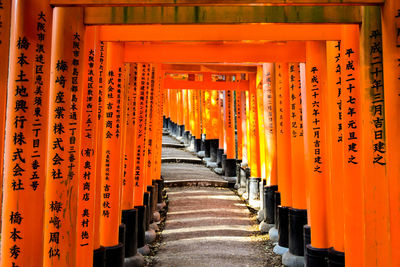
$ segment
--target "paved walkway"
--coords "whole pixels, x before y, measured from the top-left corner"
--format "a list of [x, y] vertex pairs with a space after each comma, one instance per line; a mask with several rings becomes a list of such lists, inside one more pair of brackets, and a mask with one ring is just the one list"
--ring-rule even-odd
[[[230, 189], [211, 186], [220, 183], [227, 183], [223, 179], [201, 164], [171, 163], [162, 163], [162, 175], [166, 183], [169, 202], [166, 224], [162, 233], [163, 239], [157, 255], [158, 261], [154, 266], [183, 267], [196, 266], [216, 266], [220, 267], [229, 266], [269, 266], [265, 260], [265, 253], [262, 240], [254, 236], [254, 232], [257, 228], [256, 222], [251, 220], [249, 211], [240, 199]], [[174, 182], [182, 180], [191, 181], [215, 181], [206, 187], [195, 186], [189, 187], [168, 187], [168, 185], [176, 185]], [[163, 148], [163, 157], [167, 156], [181, 155], [181, 153], [190, 153], [177, 149]]]

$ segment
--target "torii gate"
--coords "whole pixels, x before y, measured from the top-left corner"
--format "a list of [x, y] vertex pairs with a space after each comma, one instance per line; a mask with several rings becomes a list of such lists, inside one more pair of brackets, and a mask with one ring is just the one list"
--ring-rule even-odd
[[[124, 62], [144, 62], [143, 66], [136, 66], [139, 77], [150, 81], [149, 63], [274, 62], [281, 68], [289, 67], [286, 63], [307, 62], [306, 74], [313, 73], [314, 81], [308, 79], [306, 96], [311, 96], [316, 80], [328, 80], [326, 84], [318, 88], [322, 92], [317, 101], [326, 101], [338, 80], [333, 80], [334, 58], [340, 53], [342, 59], [348, 57], [348, 61], [342, 64], [342, 88], [357, 87], [353, 92], [342, 92], [350, 102], [344, 108], [357, 110], [356, 120], [358, 130], [343, 129], [343, 135], [363, 136], [358, 141], [344, 140], [345, 147], [357, 145], [358, 151], [345, 151], [342, 162], [358, 155], [359, 165], [344, 165], [344, 179], [336, 186], [344, 191], [343, 211], [335, 216], [343, 215], [346, 227], [342, 230], [347, 239], [334, 241], [341, 251], [346, 247], [346, 264], [356, 266], [378, 263], [382, 266], [400, 264], [396, 256], [399, 249], [398, 205], [400, 161], [397, 149], [398, 123], [396, 119], [399, 92], [397, 88], [399, 48], [398, 27], [392, 21], [399, 21], [399, 4], [392, 0], [337, 1], [285, 0], [235, 1], [118, 1], [92, 0], [81, 1], [53, 0], [48, 3], [33, 0], [13, 4], [12, 14], [7, 1], [0, 11], [3, 25], [1, 48], [2, 58], [9, 58], [9, 75], [5, 77], [7, 64], [2, 64], [2, 94], [8, 91], [8, 103], [17, 103], [6, 110], [6, 96], [0, 94], [2, 112], [7, 118], [7, 125], [0, 125], [10, 133], [5, 139], [5, 152], [4, 201], [3, 218], [2, 260], [5, 265], [14, 262], [23, 266], [44, 261], [44, 265], [73, 266], [90, 257], [77, 250], [78, 243], [68, 235], [76, 222], [72, 220], [59, 237], [69, 241], [56, 241], [55, 232], [48, 228], [44, 240], [47, 250], [43, 251], [37, 240], [41, 240], [42, 226], [43, 199], [45, 175], [48, 187], [55, 191], [46, 190], [45, 224], [51, 221], [56, 230], [56, 218], [64, 202], [78, 208], [80, 203], [65, 202], [69, 197], [58, 195], [62, 192], [76, 193], [69, 184], [61, 185], [49, 181], [60, 173], [49, 167], [61, 164], [65, 171], [71, 171], [66, 162], [57, 161], [58, 156], [76, 155], [74, 128], [88, 118], [65, 118], [55, 115], [55, 108], [73, 109], [84, 99], [64, 89], [61, 77], [65, 71], [70, 82], [90, 72], [90, 64], [78, 72], [72, 71], [75, 65], [68, 65], [68, 71], [62, 61], [75, 62], [80, 60], [79, 49], [83, 49], [84, 38], [88, 48], [98, 51], [102, 48], [116, 58], [107, 58], [109, 63], [103, 65], [103, 79], [109, 81], [111, 72], [117, 75]], [[310, 221], [313, 231], [311, 245], [322, 250], [330, 245], [322, 225], [327, 216], [324, 205], [327, 177], [315, 172], [310, 178]], [[197, 44], [192, 47], [174, 43], [157, 43], [141, 44], [137, 41], [162, 42], [191, 41], [239, 41], [243, 40], [280, 41], [273, 43], [242, 44], [230, 43], [221, 45]], [[57, 128], [61, 136], [51, 136], [47, 146], [59, 146], [45, 159], [46, 146], [35, 140], [46, 140], [48, 125], [56, 126], [67, 122], [69, 134]], [[339, 157], [340, 150], [327, 154], [328, 139], [309, 136], [304, 141], [310, 151], [315, 148], [313, 144], [318, 141], [325, 143], [324, 157]], [[17, 175], [26, 169], [30, 172], [32, 183], [24, 185], [32, 190], [16, 190], [21, 184]], [[41, 78], [41, 72], [50, 74], [41, 87], [28, 92], [15, 89], [33, 87], [33, 81]], [[50, 115], [39, 109], [39, 99], [44, 107], [48, 104], [39, 90], [50, 93]], [[385, 117], [392, 119], [384, 127], [386, 136], [381, 139], [374, 121], [385, 121]], [[111, 247], [118, 245], [116, 229], [110, 232], [112, 242], [103, 245]], [[250, 117], [253, 122], [257, 121], [257, 102], [253, 102]], [[35, 102], [25, 103], [32, 114], [28, 116], [23, 105], [25, 98], [36, 96]], [[62, 149], [59, 143], [59, 137], [69, 138], [68, 148]], [[369, 143], [378, 138], [387, 150], [376, 148]], [[255, 81], [250, 89], [250, 99], [256, 99], [257, 90]], [[110, 143], [103, 142], [102, 147], [120, 146], [118, 139]], [[114, 226], [119, 224], [120, 216], [116, 210], [112, 218]], [[378, 152], [386, 165], [373, 164]], [[288, 141], [291, 135], [277, 136], [277, 143]], [[324, 42], [341, 40], [341, 53], [330, 42]], [[85, 39], [84, 25], [104, 25], [95, 30], [88, 26]], [[306, 166], [313, 169], [313, 159], [308, 155]], [[61, 94], [69, 97], [69, 104], [62, 104]], [[384, 111], [377, 111], [377, 103], [384, 101]], [[69, 210], [67, 215], [74, 219], [77, 211]], [[290, 181], [281, 180], [284, 188], [290, 187]], [[352, 119], [344, 119], [343, 124], [354, 125]], [[309, 113], [304, 115], [309, 122], [315, 118]], [[88, 141], [89, 150], [95, 147], [95, 141]], [[379, 5], [383, 5], [382, 28], [380, 24], [381, 14]], [[312, 103], [308, 101], [306, 110], [313, 111]], [[85, 48], [85, 58], [90, 58], [90, 50]], [[118, 105], [109, 98], [104, 104]], [[200, 49], [206, 53], [202, 55], [192, 53]], [[378, 90], [375, 95], [370, 95], [370, 88]], [[379, 44], [383, 44], [383, 55], [379, 53]], [[328, 53], [328, 69], [326, 65], [324, 53]], [[11, 13], [11, 39], [8, 34]], [[306, 210], [305, 204], [293, 208]], [[380, 90], [384, 80], [385, 96]], [[24, 213], [18, 217], [16, 206]], [[322, 88], [331, 88], [324, 96]], [[249, 148], [257, 150], [253, 140]], [[361, 127], [361, 120], [371, 127]], [[283, 162], [282, 169], [292, 168]], [[177, 24], [173, 25], [143, 25], [139, 24]], [[33, 44], [45, 49], [34, 50]], [[30, 151], [22, 156], [19, 150]], [[34, 61], [39, 55], [44, 61]], [[71, 40], [66, 47], [63, 40]], [[127, 42], [124, 47], [116, 42]], [[326, 116], [321, 108], [320, 117]], [[263, 25], [246, 23], [272, 23]], [[13, 238], [5, 238], [9, 232]], [[101, 46], [101, 41], [110, 43]], [[100, 56], [96, 56], [101, 67]], [[257, 170], [253, 177], [259, 177]], [[106, 156], [103, 163], [108, 164]], [[347, 66], [350, 61], [355, 65]], [[255, 3], [260, 6], [248, 6]]]

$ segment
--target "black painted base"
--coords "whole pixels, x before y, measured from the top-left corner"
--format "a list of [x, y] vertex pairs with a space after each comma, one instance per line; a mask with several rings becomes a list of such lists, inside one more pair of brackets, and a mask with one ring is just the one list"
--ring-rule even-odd
[[124, 223], [126, 228], [125, 233], [125, 257], [131, 257], [136, 255], [137, 253], [137, 237], [138, 227], [137, 223], [138, 217], [137, 218], [138, 213], [137, 209], [131, 209], [127, 210], [123, 210], [121, 219], [122, 223]]
[[311, 227], [308, 225], [304, 225], [303, 230], [303, 244], [304, 256], [306, 253], [306, 246], [309, 244], [311, 244]]
[[289, 207], [285, 207], [279, 206], [278, 209], [278, 242], [279, 246], [288, 248], [289, 244], [289, 223], [288, 219]]
[[196, 139], [195, 137], [194, 142], [194, 150], [197, 152], [201, 151], [202, 140], [200, 139]]
[[[126, 228], [124, 223], [121, 223], [119, 226], [119, 243], [124, 245], [124, 247], [125, 249], [125, 242]], [[125, 250], [124, 250], [124, 254], [125, 254]]]
[[303, 231], [304, 227], [307, 223], [307, 210], [303, 209], [289, 208], [289, 249], [290, 253], [296, 256], [304, 256], [304, 238]]
[[219, 167], [223, 166], [222, 165], [222, 156], [224, 152], [224, 150], [222, 149], [218, 149], [217, 152], [217, 158], [216, 162]]
[[144, 246], [145, 244], [145, 240], [146, 222], [145, 214], [146, 212], [146, 207], [144, 206], [135, 206], [135, 209], [137, 209], [137, 231], [138, 229], [137, 236], [137, 247], [139, 248]]
[[105, 267], [123, 267], [124, 265], [124, 248], [123, 244], [119, 244], [115, 246], [105, 247]]
[[204, 148], [205, 154], [205, 158], [210, 158], [210, 151], [211, 145], [210, 147], [211, 139], [206, 139], [205, 142], [205, 150]]
[[237, 174], [236, 159], [226, 159], [225, 162], [225, 176], [228, 177], [235, 177]]
[[264, 221], [268, 224], [274, 224], [275, 222], [275, 211], [276, 207], [275, 200], [275, 193], [278, 189], [278, 185], [271, 185], [273, 186], [268, 186], [264, 187], [264, 208], [265, 206], [264, 213]]
[[217, 160], [218, 148], [219, 144], [219, 140], [217, 139], [210, 139], [210, 156], [211, 162], [216, 162]]
[[278, 209], [281, 204], [281, 196], [279, 191], [275, 191], [274, 195], [275, 205], [275, 228], [278, 229], [279, 223], [279, 216]]
[[345, 265], [345, 253], [340, 251], [337, 251], [333, 248], [329, 248], [328, 251], [328, 266], [331, 267], [344, 267]]
[[149, 228], [150, 222], [151, 211], [150, 204], [151, 206], [150, 199], [150, 195], [151, 193], [147, 191], [148, 192], [144, 192], [143, 204], [145, 207], [145, 208], [145, 227], [146, 232]]
[[308, 244], [306, 247], [305, 262], [306, 266], [309, 267], [327, 267], [328, 265], [328, 248], [315, 248], [310, 245], [312, 244]]
[[93, 257], [93, 267], [105, 267], [105, 248], [103, 247], [97, 248], [99, 249], [94, 250]]
[[185, 130], [185, 125], [178, 125], [178, 135], [179, 137], [183, 137]]
[[228, 155], [224, 154], [223, 153], [221, 163], [222, 173], [225, 173], [226, 163], [227, 156]]

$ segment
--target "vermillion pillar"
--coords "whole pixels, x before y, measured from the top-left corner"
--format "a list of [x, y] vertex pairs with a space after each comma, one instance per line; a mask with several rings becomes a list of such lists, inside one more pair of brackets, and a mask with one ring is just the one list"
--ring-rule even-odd
[[178, 136], [181, 137], [183, 136], [184, 128], [185, 130], [184, 123], [184, 102], [183, 91], [182, 89], [178, 89], [177, 92], [177, 116], [177, 121], [179, 129], [179, 131]]
[[119, 243], [118, 234], [120, 222], [120, 200], [121, 158], [121, 146], [122, 142], [121, 131], [121, 115], [123, 99], [122, 90], [123, 82], [123, 43], [108, 42], [107, 44], [106, 67], [105, 94], [103, 110], [103, 122], [102, 129], [103, 133], [102, 158], [101, 165], [102, 173], [101, 210], [100, 225], [101, 245], [105, 247], [106, 266], [123, 266], [123, 245]]
[[277, 186], [276, 167], [276, 135], [275, 100], [275, 88], [274, 67], [274, 63], [267, 63], [263, 65], [263, 94], [264, 116], [264, 124], [266, 148], [266, 162], [267, 178], [266, 176], [268, 186]]
[[236, 119], [237, 139], [237, 159], [238, 163], [242, 163], [243, 151], [243, 136], [242, 123], [244, 115], [243, 112], [243, 98], [244, 92], [240, 91], [235, 91], [236, 101], [235, 105], [236, 115]]
[[391, 261], [390, 228], [390, 222], [389, 187], [386, 166], [387, 161], [386, 156], [386, 133], [385, 135], [386, 124], [384, 94], [383, 67], [382, 33], [381, 22], [381, 11], [380, 7], [363, 7], [363, 21], [361, 29], [360, 44], [361, 93], [359, 101], [361, 102], [362, 128], [362, 173], [364, 188], [365, 222], [365, 266], [390, 266]]
[[399, 137], [400, 129], [400, 120], [397, 119], [398, 115], [398, 108], [400, 105], [400, 87], [398, 82], [400, 78], [400, 67], [399, 63], [400, 57], [400, 2], [395, 0], [387, 0], [383, 8], [382, 17], [383, 62], [384, 66], [384, 77], [385, 91], [384, 95], [385, 103], [385, 115], [388, 121], [386, 124], [386, 161], [387, 177], [389, 185], [390, 217], [391, 256], [392, 266], [400, 266], [400, 257], [398, 257], [400, 250], [400, 226], [398, 223], [400, 220], [400, 209], [397, 208], [400, 206], [400, 182], [398, 178], [400, 175], [400, 157], [399, 153], [400, 141]]
[[99, 60], [97, 72], [98, 80], [98, 102], [96, 116], [97, 114], [97, 131], [96, 162], [97, 162], [96, 173], [95, 204], [94, 217], [94, 249], [93, 262], [95, 266], [103, 264], [105, 259], [104, 250], [100, 243], [100, 223], [102, 203], [101, 204], [102, 180], [102, 171], [101, 164], [103, 149], [102, 151], [103, 143], [103, 132], [102, 128], [104, 121], [104, 116], [103, 112], [104, 108], [104, 101], [106, 93], [105, 87], [106, 85], [106, 51], [107, 47], [105, 43], [101, 41], [96, 44], [96, 51], [99, 51]]
[[251, 141], [250, 142], [250, 152], [251, 156], [250, 167], [249, 192], [249, 201], [254, 205], [259, 197], [259, 186], [261, 174], [260, 157], [259, 134], [258, 125], [258, 121], [257, 106], [258, 108], [257, 99], [257, 87], [262, 85], [257, 84], [257, 79], [256, 74], [249, 74], [249, 102], [250, 106], [249, 133]]
[[189, 134], [191, 130], [190, 125], [190, 117], [189, 98], [189, 90], [183, 90], [183, 100], [184, 106], [183, 104], [184, 119], [185, 131], [183, 135], [186, 144], [189, 144], [190, 139], [189, 138]]
[[210, 91], [210, 100], [211, 104], [210, 109], [210, 131], [208, 136], [207, 137], [209, 143], [210, 149], [210, 159], [213, 163], [217, 161], [217, 156], [219, 140], [218, 141], [219, 135], [219, 126], [220, 122], [219, 113], [219, 101], [218, 92], [217, 90], [214, 90]]
[[226, 131], [226, 139], [227, 147], [226, 154], [227, 156], [225, 164], [225, 177], [236, 177], [236, 149], [235, 138], [234, 105], [234, 91], [230, 90], [226, 90], [225, 106], [225, 110], [226, 126], [227, 124]]
[[79, 182], [78, 187], [77, 227], [77, 248], [76, 266], [82, 264], [86, 266], [93, 266], [93, 257], [87, 257], [92, 254], [94, 249], [94, 230], [95, 199], [97, 158], [97, 120], [96, 113], [98, 106], [99, 91], [98, 88], [98, 74], [97, 70], [99, 63], [98, 36], [98, 27], [87, 27], [85, 34], [84, 59], [83, 72], [83, 93], [82, 97], [83, 103], [82, 107], [81, 132], [81, 140], [79, 152], [81, 156], [78, 171]]
[[[261, 170], [260, 176], [262, 184], [266, 184], [266, 178], [267, 174], [266, 165], [266, 151], [265, 134], [264, 115], [263, 100], [264, 102], [263, 93], [264, 82], [263, 73], [263, 67], [258, 65], [257, 70], [257, 84], [260, 86], [257, 86], [257, 107], [258, 129], [259, 133], [260, 165], [260, 172]], [[260, 200], [263, 201], [263, 190], [264, 186], [260, 186]]]
[[289, 251], [294, 255], [299, 256], [303, 256], [304, 252], [303, 237], [303, 226], [307, 223], [306, 180], [304, 135], [303, 122], [302, 89], [302, 83], [299, 63], [292, 63], [294, 64], [289, 64], [288, 73], [290, 113], [290, 124], [291, 154], [292, 182], [291, 186], [292, 198], [292, 206], [289, 210]]
[[365, 226], [364, 224], [363, 181], [361, 171], [361, 157], [362, 153], [361, 142], [362, 138], [361, 131], [361, 122], [360, 73], [359, 60], [360, 56], [359, 47], [359, 31], [358, 26], [343, 26], [342, 31], [341, 55], [342, 85], [344, 117], [343, 123], [344, 152], [344, 181], [343, 185], [344, 197], [345, 243], [345, 264], [348, 266], [364, 266], [364, 242], [365, 238], [364, 233]]
[[276, 132], [275, 91], [275, 80], [274, 63], [267, 63], [263, 65], [263, 110], [265, 143], [266, 155], [266, 186], [263, 191], [264, 197], [264, 204], [265, 208], [264, 213], [264, 222], [268, 224], [275, 224], [275, 212], [277, 203], [275, 201], [275, 193], [278, 189], [277, 183], [276, 156]]
[[245, 139], [246, 137], [246, 152], [247, 166], [250, 170], [251, 164], [251, 153], [250, 149], [251, 145], [250, 130], [250, 90], [246, 91], [246, 98], [245, 96], [246, 105], [245, 128], [246, 134]]
[[[0, 57], [3, 59], [0, 65], [0, 123], [0, 185], [3, 185], [3, 177], [4, 155], [5, 126], [6, 116], [7, 92], [8, 71], [9, 67], [9, 61], [10, 29], [11, 7], [11, 2], [7, 1], [2, 3], [0, 11], [0, 21], [3, 29], [0, 33]], [[1, 190], [0, 199], [3, 199], [3, 190]], [[0, 217], [0, 228], [2, 219]], [[1, 207], [0, 212], [1, 214]]]
[[288, 213], [289, 209], [292, 205], [292, 172], [291, 163], [292, 159], [291, 154], [290, 115], [290, 111], [288, 71], [288, 64], [284, 63], [277, 63], [275, 66], [275, 77], [276, 93], [275, 97], [276, 101], [276, 115], [277, 155], [277, 172], [278, 188], [280, 193], [281, 205], [279, 208], [279, 217], [277, 218], [279, 222], [279, 246], [288, 247]]
[[78, 166], [80, 154], [79, 149], [81, 103], [83, 54], [80, 49], [83, 48], [84, 31], [83, 22], [83, 9], [77, 8], [53, 8], [53, 22], [50, 83], [50, 106], [48, 139], [47, 171], [45, 195], [44, 238], [43, 266], [75, 266], [77, 240], [76, 233], [77, 229], [76, 224], [77, 210]]
[[[48, 251], [43, 252], [43, 244], [49, 242], [48, 236], [43, 241], [43, 215], [46, 166], [49, 85], [52, 12], [45, 1], [29, 1], [13, 2], [11, 13], [12, 18], [10, 39], [6, 39], [9, 35], [10, 1], [2, 2], [0, 11], [2, 24], [0, 52], [4, 60], [0, 65], [0, 107], [1, 153], [4, 144], [4, 179], [2, 185], [3, 196], [1, 254], [1, 266], [32, 266], [33, 262], [41, 266], [43, 262], [43, 253], [47, 256]], [[1, 170], [3, 165], [3, 152], [0, 158]], [[7, 104], [6, 114], [4, 111], [6, 100]], [[10, 43], [10, 52], [8, 60], [8, 50]], [[61, 237], [57, 242], [62, 243]], [[9, 61], [9, 74], [7, 71]]]
[[[214, 133], [213, 134], [211, 115], [211, 91], [209, 90], [205, 90], [204, 93], [204, 101], [205, 101], [203, 105], [204, 109], [204, 117], [205, 121], [204, 125], [205, 131], [205, 139], [204, 144], [205, 158], [209, 158], [210, 156], [210, 140], [212, 137]], [[207, 79], [206, 77], [211, 75], [209, 74], [205, 75], [205, 80]]]
[[327, 117], [327, 84], [326, 43], [322, 41], [311, 41], [306, 43], [307, 55], [306, 68], [305, 113], [304, 119], [305, 129], [305, 144], [306, 168], [308, 176], [308, 187], [310, 199], [309, 213], [311, 229], [311, 245], [306, 245], [306, 250], [305, 261], [312, 266], [316, 265], [321, 266], [327, 266], [326, 260], [328, 252], [328, 245], [327, 212], [328, 208], [327, 203], [327, 194], [329, 163], [328, 156], [326, 135]]
[[218, 91], [218, 113], [219, 119], [218, 128], [219, 132], [218, 137], [219, 141], [218, 142], [217, 159], [216, 161], [219, 167], [222, 167], [222, 160], [224, 152], [225, 137], [224, 126], [224, 92], [222, 91]]
[[344, 231], [343, 208], [343, 162], [344, 160], [343, 155], [344, 151], [343, 140], [343, 119], [344, 115], [343, 104], [343, 90], [341, 74], [341, 41], [329, 41], [327, 44], [327, 72], [328, 92], [327, 105], [329, 110], [328, 113], [327, 138], [328, 142], [328, 153], [330, 165], [329, 179], [330, 189], [328, 196], [330, 200], [329, 210], [331, 210], [331, 223], [328, 224], [330, 231], [330, 244], [333, 248], [329, 252], [329, 259], [331, 260], [335, 257], [337, 261], [341, 262], [344, 266]]
[[125, 225], [126, 229], [125, 240], [125, 258], [134, 257], [137, 253], [137, 238], [138, 210], [134, 208], [134, 185], [135, 159], [134, 148], [136, 145], [136, 137], [134, 134], [137, 122], [136, 117], [136, 104], [138, 100], [137, 93], [137, 63], [128, 63], [125, 76], [126, 100], [125, 116], [126, 116], [124, 131], [124, 149], [123, 153], [124, 157], [123, 166], [122, 192], [121, 201], [122, 215], [121, 220]]
[[194, 137], [195, 135], [194, 142], [194, 150], [198, 153], [201, 149], [201, 135], [202, 131], [201, 124], [201, 106], [200, 108], [201, 102], [200, 103], [201, 95], [201, 91], [199, 90], [194, 90], [193, 93], [193, 97], [194, 113], [193, 118], [194, 116]]

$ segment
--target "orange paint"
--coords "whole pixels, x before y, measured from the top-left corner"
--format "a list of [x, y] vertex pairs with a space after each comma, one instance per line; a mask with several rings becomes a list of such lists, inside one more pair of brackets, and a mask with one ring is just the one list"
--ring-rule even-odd
[[[44, 195], [46, 171], [47, 131], [48, 125], [50, 57], [52, 12], [44, 1], [29, 0], [22, 3], [8, 1], [2, 3], [0, 11], [1, 31], [0, 53], [5, 61], [0, 64], [0, 90], [0, 117], [1, 142], [0, 155], [1, 170], [2, 214], [1, 266], [28, 266], [35, 262], [40, 266], [43, 261], [43, 254], [47, 255], [47, 251], [43, 252], [43, 244], [48, 242], [48, 239], [43, 240], [44, 208]], [[43, 57], [41, 62], [37, 62], [36, 55]], [[37, 34], [43, 34], [43, 40], [38, 39]], [[43, 50], [37, 51], [37, 46], [42, 46]], [[11, 37], [10, 32], [10, 16], [12, 17], [11, 26]], [[3, 155], [4, 157], [4, 175], [3, 172]], [[7, 70], [9, 63], [9, 73]]]
[[102, 174], [101, 210], [100, 225], [101, 245], [106, 247], [118, 245], [118, 232], [120, 221], [120, 190], [121, 168], [121, 144], [122, 146], [121, 127], [122, 123], [121, 116], [123, 100], [123, 60], [122, 55], [124, 47], [122, 43], [107, 43], [105, 92], [106, 90], [103, 113], [104, 118], [102, 128], [103, 133], [102, 158], [101, 164]]
[[344, 114], [343, 105], [343, 87], [341, 83], [341, 43], [338, 41], [327, 42], [327, 74], [328, 92], [327, 105], [329, 110], [328, 113], [327, 138], [328, 142], [328, 153], [330, 165], [329, 179], [330, 189], [328, 203], [331, 219], [328, 219], [328, 224], [330, 245], [334, 247], [335, 250], [344, 252], [344, 229], [343, 206], [343, 169], [344, 159], [343, 155], [344, 151], [343, 140], [343, 118]]
[[87, 257], [94, 251], [94, 232], [95, 196], [96, 183], [97, 157], [97, 123], [98, 93], [98, 74], [97, 70], [99, 62], [99, 50], [95, 50], [98, 42], [98, 32], [96, 27], [88, 27], [85, 33], [85, 37], [83, 75], [83, 91], [82, 98], [83, 102], [82, 109], [80, 154], [81, 158], [78, 171], [79, 182], [78, 186], [77, 229], [77, 248], [76, 266], [82, 264], [90, 267], [93, 263], [93, 257]]
[[[281, 194], [281, 205], [291, 207], [292, 205], [292, 177], [291, 164], [292, 158], [291, 154], [290, 123], [290, 108], [288, 74], [288, 64], [284, 63], [277, 63], [275, 66], [275, 79], [276, 93], [275, 97], [276, 105], [276, 125], [277, 147], [277, 175], [278, 187]], [[303, 207], [295, 207], [299, 209]]]
[[[305, 161], [307, 174], [309, 195], [310, 195], [310, 206], [308, 212], [309, 221], [312, 229], [311, 240], [311, 245], [316, 248], [329, 248], [327, 224], [327, 191], [329, 164], [326, 134], [327, 118], [327, 92], [328, 88], [327, 84], [326, 43], [322, 41], [310, 41], [306, 43], [307, 50], [306, 73], [306, 89], [302, 91], [305, 92], [304, 133]], [[294, 87], [299, 88], [298, 82]], [[298, 76], [294, 79], [298, 81]], [[292, 162], [296, 159], [292, 158]]]
[[250, 151], [251, 159], [250, 163], [251, 177], [254, 178], [261, 178], [260, 153], [259, 130], [258, 130], [257, 97], [257, 80], [255, 74], [249, 74], [249, 83], [250, 85], [249, 90], [250, 118], [249, 123], [250, 147]]
[[230, 91], [230, 90], [225, 92], [225, 109], [226, 131], [226, 142], [227, 146], [225, 152], [227, 156], [227, 159], [235, 159], [236, 155], [235, 144], [235, 140], [234, 109], [234, 105], [233, 91]]
[[243, 156], [243, 134], [242, 123], [244, 115], [243, 113], [244, 111], [243, 99], [245, 92], [235, 91], [236, 97], [236, 101], [235, 105], [236, 111], [236, 115], [237, 115], [236, 119], [237, 139], [237, 158], [238, 160], [242, 160]]
[[257, 97], [257, 117], [258, 121], [257, 122], [258, 126], [259, 138], [259, 145], [260, 155], [259, 153], [260, 161], [260, 177], [265, 181], [267, 177], [267, 172], [266, 165], [267, 167], [266, 156], [267, 156], [266, 147], [265, 132], [264, 117], [263, 88], [264, 90], [263, 77], [263, 67], [258, 65], [257, 70], [257, 89], [256, 93]]
[[307, 209], [306, 200], [306, 174], [307, 172], [305, 166], [305, 143], [304, 136], [303, 117], [302, 94], [302, 84], [300, 72], [300, 66], [297, 62], [293, 64], [289, 64], [288, 69], [288, 77], [290, 112], [290, 129], [291, 149], [291, 153], [292, 183], [292, 207], [299, 209]]
[[263, 109], [265, 138], [266, 154], [266, 172], [267, 186], [272, 185], [277, 185], [277, 171], [276, 148], [276, 121], [275, 98], [275, 82], [274, 63], [267, 63], [263, 65]]
[[385, 99], [385, 115], [388, 121], [386, 125], [386, 144], [387, 174], [389, 193], [390, 218], [391, 258], [391, 262], [392, 266], [400, 266], [400, 240], [400, 209], [400, 180], [397, 178], [400, 177], [400, 157], [399, 153], [400, 141], [399, 137], [400, 129], [400, 120], [398, 120], [398, 109], [400, 105], [400, 89], [399, 85], [400, 69], [398, 62], [400, 58], [400, 39], [398, 33], [400, 26], [400, 17], [398, 13], [400, 9], [400, 2], [395, 0], [386, 0], [382, 12], [382, 30], [384, 69]]
[[218, 128], [219, 122], [219, 114], [218, 110], [219, 106], [218, 99], [218, 91], [214, 90], [213, 89], [210, 93], [209, 99], [210, 105], [210, 127], [208, 132], [207, 139], [218, 139], [219, 133], [219, 126]]
[[365, 238], [364, 233], [365, 228], [364, 223], [363, 182], [361, 174], [361, 141], [362, 137], [361, 132], [361, 123], [360, 74], [359, 59], [360, 55], [359, 48], [359, 31], [358, 26], [343, 26], [341, 47], [342, 49], [341, 53], [342, 87], [343, 99], [355, 99], [352, 103], [345, 101], [343, 102], [344, 116], [343, 124], [344, 152], [344, 177], [343, 181], [344, 203], [344, 220], [345, 226], [344, 231], [345, 241], [344, 245], [345, 249], [345, 264], [348, 266], [364, 266], [364, 242]]
[[53, 8], [53, 23], [50, 83], [50, 109], [48, 136], [47, 170], [45, 194], [44, 239], [43, 266], [74, 266], [75, 262], [77, 241], [76, 239], [77, 199], [79, 177], [78, 173], [80, 132], [79, 128], [80, 122], [81, 106], [83, 53], [79, 52], [83, 47], [84, 36], [83, 15], [83, 8]]

